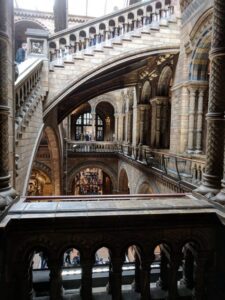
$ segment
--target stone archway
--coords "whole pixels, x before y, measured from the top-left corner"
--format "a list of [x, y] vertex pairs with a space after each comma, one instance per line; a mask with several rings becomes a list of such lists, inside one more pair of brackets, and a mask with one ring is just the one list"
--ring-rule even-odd
[[52, 172], [53, 192], [56, 195], [60, 195], [61, 193], [61, 181], [60, 162], [61, 161], [60, 159], [59, 142], [56, 134], [52, 128], [48, 126], [44, 129], [44, 132], [48, 141], [48, 147], [50, 154], [50, 159]]
[[120, 172], [119, 177], [119, 193], [122, 194], [130, 194], [129, 182], [126, 170], [124, 169], [123, 168]]
[[102, 169], [102, 171], [106, 174], [107, 174], [111, 181], [112, 185], [112, 189], [113, 191], [117, 191], [117, 175], [113, 169], [108, 166], [103, 162], [99, 161], [86, 161], [88, 162], [83, 162], [77, 165], [68, 172], [66, 180], [66, 186], [67, 194], [72, 194], [73, 184], [74, 179], [77, 173], [78, 173], [82, 170], [88, 168], [97, 168]]

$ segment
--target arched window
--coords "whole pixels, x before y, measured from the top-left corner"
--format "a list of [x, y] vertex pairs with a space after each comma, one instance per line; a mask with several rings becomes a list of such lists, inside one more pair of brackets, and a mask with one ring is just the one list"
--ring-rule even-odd
[[[92, 126], [93, 122], [91, 113], [89, 112], [87, 112], [80, 115], [79, 115], [75, 122], [75, 140], [81, 140], [88, 141], [92, 140], [93, 136], [92, 138], [93, 131], [92, 133]], [[97, 114], [96, 113], [95, 128], [96, 140], [99, 141], [103, 141], [104, 139], [104, 123], [100, 116]]]
[[79, 116], [76, 121], [75, 135], [75, 139], [78, 140], [91, 140], [92, 126], [92, 117], [91, 113], [87, 112], [89, 113], [85, 113]]

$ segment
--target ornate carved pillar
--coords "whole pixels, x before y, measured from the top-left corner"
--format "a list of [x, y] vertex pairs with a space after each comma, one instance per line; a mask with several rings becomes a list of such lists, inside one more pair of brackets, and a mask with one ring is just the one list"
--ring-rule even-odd
[[202, 153], [202, 141], [203, 123], [203, 110], [204, 98], [205, 88], [201, 88], [199, 89], [198, 100], [197, 117], [197, 123], [196, 140], [196, 150], [195, 152], [199, 154]]
[[13, 42], [13, 35], [12, 28], [14, 28], [13, 19], [13, 0], [0, 0], [0, 66], [0, 125], [0, 194], [0, 212], [3, 210], [12, 202], [16, 195], [15, 191], [10, 187], [10, 175], [9, 170], [11, 169], [13, 175], [14, 172], [14, 123], [14, 105], [15, 105], [13, 97], [14, 83], [14, 62], [13, 58], [14, 54], [12, 40]]
[[189, 88], [190, 95], [189, 108], [189, 119], [188, 136], [188, 151], [189, 153], [193, 153], [194, 151], [194, 135], [195, 127], [194, 129], [195, 114], [195, 110], [196, 92], [196, 88], [190, 87], [192, 88]]
[[190, 249], [186, 246], [183, 251], [184, 258], [183, 263], [183, 277], [180, 282], [180, 283], [189, 289], [193, 289], [194, 285], [194, 276], [193, 278], [194, 270], [194, 257]]
[[54, 7], [54, 16], [55, 28], [55, 32], [57, 32], [67, 28], [68, 26], [68, 1], [66, 0], [55, 0]]
[[221, 186], [220, 182], [222, 177], [223, 171], [222, 163], [223, 159], [224, 143], [224, 132], [224, 119], [225, 103], [224, 99], [225, 91], [225, 34], [224, 26], [225, 14], [225, 0], [214, 0], [214, 13], [213, 24], [212, 43], [210, 57], [211, 62], [210, 67], [209, 99], [207, 118], [207, 136], [206, 159], [205, 173], [203, 176], [202, 184], [196, 191], [202, 194], [209, 194], [206, 196], [210, 197], [218, 192]]

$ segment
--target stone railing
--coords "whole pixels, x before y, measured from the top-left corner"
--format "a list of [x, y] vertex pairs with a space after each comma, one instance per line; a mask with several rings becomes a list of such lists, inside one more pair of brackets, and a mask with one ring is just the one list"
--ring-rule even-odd
[[155, 151], [146, 146], [140, 146], [134, 147], [130, 145], [120, 145], [119, 148], [119, 153], [148, 166], [178, 180], [184, 182], [189, 183], [195, 186], [200, 186], [202, 178], [205, 168], [205, 161], [203, 160], [180, 156], [166, 152], [159, 151]]
[[[90, 197], [56, 197], [52, 198], [30, 197], [21, 200], [10, 209], [0, 228], [0, 240], [4, 240], [4, 248], [0, 243], [0, 251], [5, 266], [1, 273], [1, 300], [18, 299], [36, 299], [40, 296], [56, 300], [65, 299], [69, 297], [77, 299], [90, 300], [94, 298], [115, 300], [124, 299], [152, 299], [151, 296], [160, 294], [161, 299], [192, 299], [194, 294], [196, 300], [213, 299], [217, 281], [213, 276], [218, 269], [212, 257], [212, 253], [216, 255], [216, 230], [219, 226], [214, 208], [206, 201], [197, 199], [190, 195], [116, 195]], [[100, 251], [104, 246], [105, 260], [102, 260]], [[72, 253], [76, 259], [71, 263], [71, 257]], [[37, 259], [41, 259], [41, 265], [37, 266]], [[155, 275], [155, 266], [158, 271]], [[220, 276], [219, 272], [216, 277]]]
[[112, 47], [113, 42], [118, 43], [120, 38], [126, 39], [130, 39], [132, 34], [137, 35], [137, 30], [147, 32], [150, 28], [155, 29], [159, 29], [160, 24], [165, 26], [170, 21], [175, 20], [174, 7], [169, 0], [153, 0], [142, 2], [117, 11], [113, 13], [90, 21], [86, 23], [60, 32], [49, 37], [50, 61], [56, 61], [57, 64], [61, 64], [63, 60], [71, 62], [73, 53], [86, 53], [87, 55], [91, 55], [93, 51], [100, 51], [104, 47]]
[[205, 160], [199, 160], [186, 157], [178, 156], [169, 153], [163, 152], [158, 152], [149, 150], [144, 153], [144, 158], [148, 166], [158, 169], [170, 176], [174, 177], [179, 180], [190, 183], [197, 186], [201, 184], [202, 176], [204, 172], [205, 166]]
[[36, 109], [37, 104], [40, 100], [40, 92], [41, 88], [40, 84], [40, 80], [42, 69], [43, 62], [42, 59], [33, 58], [29, 58], [23, 63], [19, 64], [19, 76], [15, 83], [16, 113], [15, 112], [16, 129], [22, 126], [25, 126], [29, 119], [32, 114], [32, 111]]
[[198, 159], [175, 155], [168, 152], [159, 151], [155, 151], [146, 146], [134, 146], [127, 144], [121, 144], [114, 142], [107, 142], [85, 141], [68, 141], [64, 149], [69, 153], [90, 153], [90, 155], [95, 152], [110, 153], [117, 153], [124, 156], [128, 157], [133, 160], [159, 171], [167, 175], [176, 179], [176, 180], [185, 182], [198, 187], [201, 183], [202, 178], [205, 168], [205, 161], [203, 158], [202, 160]]
[[116, 142], [108, 142], [88, 141], [67, 141], [66, 147], [66, 151], [67, 150], [74, 153], [83, 153], [104, 152], [117, 152], [120, 148]]

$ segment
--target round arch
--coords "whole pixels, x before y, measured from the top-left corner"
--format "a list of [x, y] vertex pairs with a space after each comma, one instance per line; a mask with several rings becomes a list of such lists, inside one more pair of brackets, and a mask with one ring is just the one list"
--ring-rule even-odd
[[130, 194], [129, 181], [127, 173], [125, 169], [123, 167], [120, 171], [119, 176], [119, 193], [122, 194]]
[[149, 104], [149, 102], [151, 95], [151, 85], [149, 81], [147, 80], [146, 80], [143, 85], [141, 95], [141, 103], [144, 104]]
[[117, 113], [118, 112], [118, 108], [116, 102], [115, 96], [112, 94], [104, 94], [102, 95], [90, 100], [89, 102], [91, 106], [93, 111], [96, 111], [96, 107], [97, 107], [99, 103], [104, 102], [106, 102], [112, 105], [114, 109], [114, 113]]
[[169, 66], [165, 66], [162, 70], [159, 78], [158, 85], [158, 89], [157, 87], [158, 92], [158, 96], [169, 96], [169, 92], [172, 78], [173, 74], [172, 68]]
[[208, 79], [208, 74], [209, 58], [209, 54], [211, 46], [211, 32], [207, 30], [204, 34], [199, 40], [194, 51], [193, 51], [191, 64], [190, 65], [189, 76], [189, 80], [194, 80], [207, 81]]
[[48, 126], [44, 128], [44, 132], [46, 135], [48, 142], [48, 146], [50, 154], [51, 163], [52, 169], [52, 173], [53, 191], [54, 195], [60, 195], [61, 193], [61, 182], [60, 177], [61, 179], [60, 172], [60, 159], [59, 144], [57, 136], [53, 129], [50, 127]]
[[[127, 81], [118, 80], [118, 75], [114, 81], [112, 77], [110, 80], [110, 85], [106, 82], [99, 81], [99, 85], [102, 85], [100, 90], [96, 84], [93, 87], [93, 82], [97, 81], [99, 77], [104, 72], [109, 78], [110, 71], [112, 72], [120, 67], [121, 64], [127, 63], [128, 66], [131, 61], [140, 61], [152, 55], [158, 54], [159, 55], [164, 53], [177, 54], [178, 52], [178, 46], [174, 48], [174, 45], [168, 45], [168, 47], [150, 49], [152, 50], [146, 49], [141, 51], [139, 50], [134, 53], [119, 58], [113, 58], [112, 61], [103, 64], [99, 67], [94, 68], [84, 76], [82, 78], [78, 78], [69, 83], [66, 87], [62, 87], [62, 90], [59, 90], [57, 94], [52, 94], [53, 97], [48, 101], [49, 104], [45, 106], [44, 116], [43, 116], [45, 120], [53, 113], [57, 110], [60, 109], [60, 114], [58, 114], [58, 124], [72, 111], [81, 104], [90, 100], [105, 93], [127, 87], [132, 85], [134, 86], [138, 81], [130, 75]], [[80, 93], [80, 92], [84, 83], [86, 87], [84, 92]], [[76, 106], [73, 101], [68, 100], [73, 99], [76, 94]]]
[[70, 170], [68, 174], [67, 181], [67, 191], [69, 195], [70, 193], [71, 195], [73, 182], [75, 175], [83, 169], [88, 168], [99, 168], [101, 169], [109, 176], [112, 183], [113, 189], [113, 191], [117, 190], [117, 177], [115, 172], [111, 167], [107, 166], [104, 162], [98, 161], [86, 161], [88, 162], [83, 162], [79, 164]]

